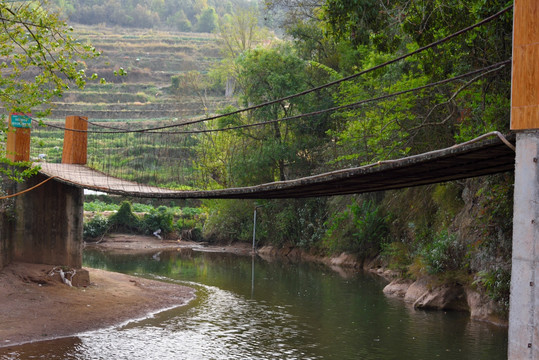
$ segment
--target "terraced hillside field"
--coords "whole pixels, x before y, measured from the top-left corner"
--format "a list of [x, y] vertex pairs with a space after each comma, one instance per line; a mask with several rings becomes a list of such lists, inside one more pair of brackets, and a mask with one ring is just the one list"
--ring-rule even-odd
[[[102, 52], [102, 56], [87, 63], [89, 73], [96, 73], [107, 80], [107, 84], [102, 85], [89, 82], [85, 89], [79, 90], [74, 88], [66, 93], [63, 98], [56, 102], [52, 118], [62, 119], [67, 115], [83, 115], [95, 120], [118, 119], [157, 119], [190, 117], [203, 114], [205, 109], [210, 112], [227, 101], [223, 92], [218, 91], [206, 92], [203, 100], [200, 95], [182, 93], [181, 97], [170, 92], [171, 77], [190, 71], [207, 72], [211, 65], [220, 60], [220, 53], [215, 36], [211, 34], [186, 33], [116, 28], [105, 28], [87, 27], [76, 25], [77, 36], [83, 41], [89, 41]], [[127, 76], [114, 76], [114, 71], [122, 68], [127, 71]]]

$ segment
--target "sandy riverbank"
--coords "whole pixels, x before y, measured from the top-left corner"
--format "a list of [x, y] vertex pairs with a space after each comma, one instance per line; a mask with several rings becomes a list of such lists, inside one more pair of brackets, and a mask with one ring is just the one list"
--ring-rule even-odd
[[[65, 285], [60, 280], [49, 275], [54, 266], [48, 265], [13, 263], [0, 271], [0, 348], [18, 344], [74, 335], [81, 332], [112, 326], [173, 307], [187, 304], [195, 295], [193, 289], [178, 285], [156, 281], [95, 269], [89, 269], [90, 286], [78, 288]], [[140, 253], [189, 248], [200, 251], [229, 252], [248, 256], [251, 252], [250, 244], [236, 244], [229, 246], [208, 246], [198, 243], [184, 241], [162, 240], [149, 236], [139, 236], [119, 234], [111, 234], [98, 244], [86, 244], [87, 247], [115, 253]]]
[[187, 304], [195, 296], [193, 289], [183, 286], [138, 278], [126, 275], [94, 269], [89, 269], [91, 285], [79, 288], [71, 287], [48, 275], [54, 266], [19, 263], [14, 263], [0, 271], [0, 348], [17, 344], [73, 335], [82, 332], [119, 324], [129, 320], [144, 317], [164, 309]]

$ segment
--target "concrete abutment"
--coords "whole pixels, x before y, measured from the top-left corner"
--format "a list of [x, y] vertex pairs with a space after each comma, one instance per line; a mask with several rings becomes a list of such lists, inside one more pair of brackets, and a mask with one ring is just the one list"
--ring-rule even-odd
[[[82, 265], [82, 255], [83, 207], [84, 197], [83, 190], [57, 181], [53, 179], [29, 192], [17, 197], [15, 201], [15, 222], [11, 236], [12, 260], [15, 261], [65, 266], [80, 269]], [[22, 184], [16, 185], [19, 192], [45, 181], [47, 177], [40, 175], [36, 175]]]

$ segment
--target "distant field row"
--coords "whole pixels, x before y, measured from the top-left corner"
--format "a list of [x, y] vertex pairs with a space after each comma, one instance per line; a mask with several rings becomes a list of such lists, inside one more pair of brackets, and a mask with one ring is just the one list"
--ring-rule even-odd
[[105, 26], [91, 26], [79, 24], [73, 25], [77, 37], [83, 38], [87, 38], [104, 36], [131, 39], [135, 39], [149, 37], [172, 38], [179, 38], [187, 40], [196, 40], [205, 41], [215, 39], [215, 34], [207, 33], [182, 32], [176, 31], [167, 31], [148, 29], [126, 28]]
[[[59, 106], [63, 106], [87, 104], [93, 105], [100, 104], [113, 104], [117, 105], [117, 103], [125, 104], [142, 103], [151, 103], [157, 105], [172, 103], [177, 104], [180, 98], [176, 97], [172, 98], [168, 96], [164, 96], [158, 92], [160, 90], [155, 90], [148, 92], [144, 92], [140, 90], [134, 90], [138, 92], [95, 91], [89, 91], [69, 92], [65, 93], [62, 99], [55, 103]], [[190, 104], [194, 102], [200, 102], [200, 99], [196, 96], [182, 96], [181, 99], [182, 103]], [[223, 101], [222, 96], [207, 96], [206, 101], [210, 102]]]

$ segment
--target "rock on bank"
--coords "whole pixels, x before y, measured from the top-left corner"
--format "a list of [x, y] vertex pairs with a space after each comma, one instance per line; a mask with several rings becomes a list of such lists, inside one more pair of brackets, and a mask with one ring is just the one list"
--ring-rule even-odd
[[390, 282], [383, 290], [387, 296], [400, 298], [413, 305], [417, 309], [446, 310], [465, 311], [470, 313], [470, 319], [485, 321], [498, 325], [504, 326], [508, 325], [507, 315], [502, 313], [498, 305], [486, 295], [472, 288], [455, 283], [444, 283], [432, 276], [426, 276], [413, 281], [409, 279], [398, 278], [398, 273], [384, 268], [380, 259], [362, 260], [350, 254], [345, 253], [332, 257], [315, 256], [293, 247], [276, 248], [271, 246], [264, 246], [257, 251], [260, 256], [267, 259], [276, 256], [283, 257], [292, 261], [314, 261], [324, 263], [332, 268], [341, 267], [369, 271], [389, 280]]
[[436, 278], [429, 276], [425, 276], [414, 281], [403, 279], [396, 279], [390, 282], [382, 291], [388, 296], [403, 298], [405, 302], [412, 304], [417, 309], [449, 310], [466, 311], [470, 312], [470, 317], [475, 320], [486, 321], [498, 325], [507, 326], [507, 319], [500, 312], [499, 308], [496, 303], [485, 295], [471, 288], [458, 284], [439, 283]]

